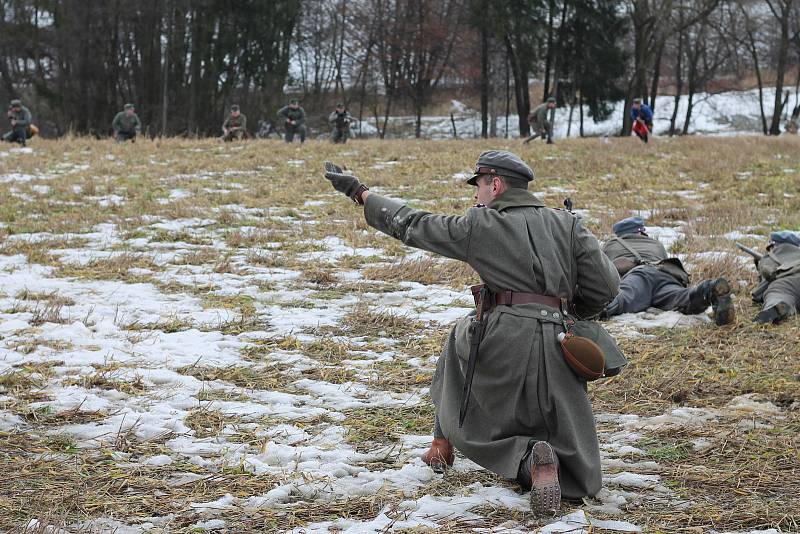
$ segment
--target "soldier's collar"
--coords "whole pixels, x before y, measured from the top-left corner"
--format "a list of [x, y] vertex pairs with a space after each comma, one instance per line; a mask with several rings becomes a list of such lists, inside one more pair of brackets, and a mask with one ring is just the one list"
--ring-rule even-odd
[[502, 194], [491, 202], [487, 207], [500, 211], [510, 208], [517, 207], [545, 207], [544, 203], [530, 192], [528, 190], [516, 188], [509, 188]]

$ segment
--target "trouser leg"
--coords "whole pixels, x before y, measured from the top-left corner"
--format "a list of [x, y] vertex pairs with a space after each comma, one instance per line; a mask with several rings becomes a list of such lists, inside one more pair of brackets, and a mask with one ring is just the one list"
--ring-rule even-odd
[[28, 126], [18, 126], [14, 128], [17, 137], [17, 141], [23, 146], [25, 146], [28, 135]]
[[771, 283], [765, 292], [763, 309], [765, 310], [773, 307], [782, 302], [788, 305], [788, 312], [787, 316], [795, 315], [800, 304], [800, 274], [778, 279]]
[[306, 134], [307, 130], [305, 125], [302, 125], [298, 127], [298, 131], [300, 136], [300, 143], [304, 143], [306, 138]]
[[436, 416], [435, 419], [433, 438], [445, 438], [444, 434], [439, 421], [438, 416]]
[[676, 310], [685, 314], [695, 314], [700, 313], [706, 309], [710, 304], [705, 298], [695, 296], [699, 293], [703, 293], [702, 284], [689, 288], [684, 287], [671, 276], [665, 273], [660, 273], [663, 275], [654, 289], [653, 296], [653, 306], [659, 309], [667, 311]]
[[605, 311], [607, 315], [612, 316], [627, 313], [635, 313], [643, 311], [650, 307], [652, 303], [652, 297], [654, 277], [653, 269], [646, 267], [632, 270], [623, 278], [620, 284], [619, 292], [612, 302], [607, 306]]
[[293, 142], [295, 131], [294, 133], [294, 128], [290, 127], [287, 127], [285, 133], [285, 140], [288, 144]]

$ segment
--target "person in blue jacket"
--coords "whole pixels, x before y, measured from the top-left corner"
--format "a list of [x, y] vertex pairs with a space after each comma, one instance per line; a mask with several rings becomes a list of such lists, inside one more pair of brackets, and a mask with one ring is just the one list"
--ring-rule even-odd
[[644, 104], [640, 98], [636, 98], [633, 102], [630, 113], [632, 122], [632, 130], [640, 139], [646, 143], [648, 142], [649, 135], [652, 131], [653, 127], [653, 113], [651, 108], [646, 104]]

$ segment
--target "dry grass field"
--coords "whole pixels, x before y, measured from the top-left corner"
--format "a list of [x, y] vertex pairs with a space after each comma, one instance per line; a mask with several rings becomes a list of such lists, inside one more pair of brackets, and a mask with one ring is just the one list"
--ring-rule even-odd
[[[143, 141], [125, 145], [86, 139], [32, 142], [32, 151], [0, 146], [0, 530], [15, 532], [408, 532], [703, 532], [800, 531], [800, 320], [760, 327], [749, 320], [758, 311], [748, 297], [756, 279], [752, 263], [732, 246], [735, 240], [763, 249], [770, 229], [800, 229], [800, 138], [661, 138], [646, 146], [634, 139], [589, 139], [523, 146], [520, 141], [356, 141], [340, 147], [312, 140], [303, 146], [271, 141], [224, 145], [214, 140]], [[737, 323], [719, 329], [704, 315], [689, 317], [650, 311], [607, 322], [631, 361], [620, 377], [590, 384], [603, 454], [605, 486], [598, 498], [564, 509], [565, 517], [543, 522], [528, 515], [525, 493], [461, 457], [445, 476], [433, 474], [418, 458], [429, 443], [433, 414], [427, 389], [449, 324], [470, 309], [467, 287], [478, 279], [467, 266], [407, 248], [367, 227], [360, 209], [332, 190], [320, 171], [326, 158], [346, 165], [376, 192], [400, 198], [429, 211], [460, 213], [472, 204], [472, 191], [459, 178], [488, 147], [514, 150], [534, 167], [537, 177], [531, 188], [556, 208], [568, 194], [598, 238], [608, 237], [613, 220], [639, 213], [689, 266], [695, 280], [723, 275], [736, 282]]]

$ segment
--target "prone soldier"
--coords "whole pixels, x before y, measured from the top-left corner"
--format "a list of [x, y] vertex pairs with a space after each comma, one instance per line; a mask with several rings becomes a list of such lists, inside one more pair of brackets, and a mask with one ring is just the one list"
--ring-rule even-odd
[[285, 131], [285, 141], [290, 144], [293, 140], [295, 135], [299, 134], [301, 143], [304, 143], [307, 131], [306, 124], [306, 115], [304, 109], [299, 105], [299, 100], [295, 98], [290, 100], [290, 104], [278, 110], [278, 116], [283, 119]]
[[373, 193], [354, 176], [327, 161], [325, 176], [335, 188], [363, 206], [368, 225], [411, 246], [466, 262], [477, 272], [484, 284], [477, 289], [477, 312], [457, 321], [437, 365], [430, 394], [436, 407], [433, 443], [422, 459], [434, 468], [453, 465], [455, 447], [474, 462], [503, 477], [516, 480], [530, 490], [531, 510], [543, 515], [557, 510], [562, 496], [572, 500], [594, 495], [602, 488], [600, 456], [595, 423], [584, 380], [567, 364], [558, 341], [565, 328], [564, 310], [571, 306], [579, 317], [597, 316], [618, 291], [619, 277], [594, 236], [570, 212], [548, 208], [526, 188], [534, 176], [532, 169], [513, 153], [493, 150], [481, 153], [468, 184], [475, 187], [477, 205], [461, 216], [433, 214], [408, 207], [403, 202]]
[[18, 99], [13, 99], [10, 103], [7, 113], [7, 115], [12, 129], [3, 136], [3, 140], [7, 142], [16, 142], [20, 144], [24, 147], [27, 140], [39, 131], [32, 123], [32, 115], [29, 109]]
[[532, 110], [528, 116], [528, 122], [532, 130], [532, 135], [525, 140], [524, 145], [540, 136], [543, 141], [547, 141], [548, 144], [552, 144], [552, 125], [547, 117], [551, 110], [556, 107], [556, 101], [554, 97], [549, 97], [545, 102], [540, 104]]
[[678, 258], [668, 257], [666, 250], [658, 240], [647, 235], [643, 220], [639, 217], [630, 217], [613, 224], [614, 237], [604, 244], [603, 251], [613, 263], [621, 278], [619, 293], [603, 312], [604, 317], [640, 312], [652, 307], [664, 310], [676, 310], [685, 314], [699, 314], [712, 305], [717, 326], [733, 323], [735, 312], [730, 294], [731, 290], [729, 282], [723, 277], [712, 280], [706, 280], [695, 286], [689, 287], [689, 276]]
[[246, 116], [242, 114], [238, 105], [235, 104], [230, 107], [230, 113], [226, 118], [222, 126], [223, 132], [223, 140], [226, 142], [230, 142], [236, 139], [240, 140], [245, 139], [247, 135], [246, 126]]
[[134, 143], [136, 137], [141, 131], [141, 122], [138, 116], [135, 112], [135, 106], [131, 103], [126, 103], [123, 110], [116, 114], [112, 122], [113, 136], [118, 142], [122, 142], [130, 140]]
[[770, 233], [770, 241], [765, 255], [754, 256], [760, 278], [760, 282], [752, 293], [753, 301], [762, 304], [762, 310], [752, 319], [758, 324], [777, 323], [797, 313], [797, 309], [800, 305], [800, 236], [794, 232], [786, 231], [779, 231]]
[[352, 120], [352, 117], [345, 107], [344, 103], [337, 103], [335, 110], [329, 115], [329, 123], [333, 128], [331, 135], [332, 142], [337, 144], [340, 143], [345, 144], [350, 135], [350, 124]]

